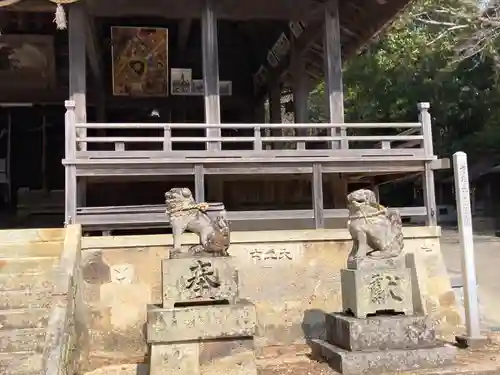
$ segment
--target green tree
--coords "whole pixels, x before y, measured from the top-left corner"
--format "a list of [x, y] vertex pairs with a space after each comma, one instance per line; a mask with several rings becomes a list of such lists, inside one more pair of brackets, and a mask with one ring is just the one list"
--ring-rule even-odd
[[[408, 10], [381, 36], [355, 58], [351, 59], [344, 67], [345, 117], [347, 122], [392, 122], [415, 121], [418, 114], [416, 104], [422, 101], [430, 102], [433, 121], [433, 135], [436, 153], [447, 155], [462, 149], [473, 159], [500, 154], [500, 93], [497, 87], [496, 70], [493, 57], [480, 54], [475, 54], [465, 59], [457, 59], [457, 47], [462, 41], [463, 36], [449, 30], [450, 26], [428, 22], [420, 21], [432, 4], [424, 0]], [[320, 83], [311, 94], [311, 121], [325, 121], [324, 98], [324, 84]]]

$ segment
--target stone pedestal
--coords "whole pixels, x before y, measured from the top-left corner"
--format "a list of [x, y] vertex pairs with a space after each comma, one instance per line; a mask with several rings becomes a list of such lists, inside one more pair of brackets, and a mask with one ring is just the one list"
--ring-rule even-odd
[[253, 303], [238, 298], [238, 275], [230, 257], [209, 258], [205, 257], [191, 257], [179, 259], [168, 259], [162, 261], [163, 300], [161, 305], [149, 305], [147, 315], [147, 339], [150, 346], [150, 375], [212, 375], [226, 373], [233, 375], [256, 375], [253, 337], [256, 330], [256, 312]]
[[372, 374], [393, 371], [402, 371], [453, 364], [456, 348], [438, 341], [432, 321], [427, 317], [413, 315], [413, 304], [411, 272], [405, 267], [404, 257], [385, 260], [374, 260], [366, 259], [361, 262], [350, 262], [347, 269], [341, 270], [343, 312], [326, 315], [326, 341], [317, 339], [311, 341], [313, 356], [325, 358], [335, 370], [345, 374]]
[[411, 274], [409, 269], [405, 267], [404, 257], [399, 257], [380, 260], [370, 259], [364, 259], [360, 261], [352, 261], [348, 262], [348, 269], [341, 269], [341, 283], [343, 311], [352, 314], [358, 318], [362, 318], [384, 312], [401, 313], [408, 315], [413, 314], [413, 308]]

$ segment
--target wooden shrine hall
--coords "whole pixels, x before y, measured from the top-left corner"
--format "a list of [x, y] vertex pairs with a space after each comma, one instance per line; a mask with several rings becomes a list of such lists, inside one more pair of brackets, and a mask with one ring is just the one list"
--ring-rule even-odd
[[[345, 199], [347, 191], [364, 186], [377, 190], [378, 184], [410, 174], [423, 174], [423, 204], [399, 207], [403, 217], [425, 216], [429, 225], [437, 224], [433, 170], [449, 168], [449, 161], [440, 159], [433, 153], [431, 116], [428, 103], [415, 104], [415, 121], [406, 123], [344, 123], [342, 62], [353, 57], [408, 4], [405, 0], [85, 0], [0, 0], [0, 80], [9, 84], [0, 86], [0, 117], [7, 114], [13, 134], [28, 123], [41, 121], [35, 114], [51, 118], [54, 143], [43, 147], [44, 172], [64, 196], [64, 222], [82, 224], [86, 230], [105, 230], [166, 227], [162, 194], [173, 186], [188, 186], [194, 191], [197, 201], [224, 202], [233, 227], [244, 230], [343, 227], [347, 218]], [[324, 79], [329, 123], [309, 123], [308, 93]], [[292, 94], [293, 122], [284, 122], [282, 99], [287, 92]], [[25, 176], [23, 181], [12, 184], [23, 189], [30, 183]], [[13, 137], [8, 149], [21, 147]], [[25, 168], [16, 175], [38, 174]], [[17, 165], [6, 157], [11, 172]]]

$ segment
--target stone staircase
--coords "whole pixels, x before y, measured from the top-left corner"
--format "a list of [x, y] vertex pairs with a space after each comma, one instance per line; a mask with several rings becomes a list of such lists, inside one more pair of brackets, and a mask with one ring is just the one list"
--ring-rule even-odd
[[56, 267], [58, 266], [64, 243], [64, 229], [30, 229], [24, 230], [0, 231], [0, 374], [19, 375], [28, 375], [41, 374], [43, 370], [43, 354], [47, 326], [51, 310], [52, 291]]

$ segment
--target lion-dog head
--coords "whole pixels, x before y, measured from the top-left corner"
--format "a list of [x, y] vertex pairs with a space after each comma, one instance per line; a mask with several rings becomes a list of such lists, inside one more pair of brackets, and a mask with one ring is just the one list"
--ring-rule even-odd
[[370, 190], [364, 189], [360, 189], [350, 193], [347, 197], [347, 201], [348, 205], [349, 213], [352, 216], [356, 215], [361, 212], [370, 213], [375, 210], [380, 210], [381, 208], [377, 201], [375, 194]]
[[180, 210], [188, 205], [195, 203], [192, 193], [189, 188], [173, 188], [165, 193], [165, 201], [167, 209], [167, 213], [174, 213]]

